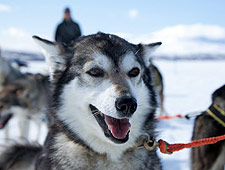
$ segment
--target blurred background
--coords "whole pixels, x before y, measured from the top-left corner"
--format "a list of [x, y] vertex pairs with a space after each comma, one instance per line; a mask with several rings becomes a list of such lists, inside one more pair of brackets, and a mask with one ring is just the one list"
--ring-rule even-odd
[[[63, 20], [63, 12], [66, 7], [70, 7], [72, 19], [79, 24], [83, 35], [93, 34], [99, 31], [118, 35], [133, 43], [147, 43], [160, 41], [164, 44], [152, 55], [153, 62], [158, 68], [163, 76], [164, 86], [164, 106], [168, 115], [183, 114], [204, 111], [211, 105], [211, 93], [225, 83], [224, 77], [225, 73], [225, 1], [219, 0], [182, 0], [172, 0], [174, 1], [164, 0], [159, 1], [147, 0], [138, 1], [132, 0], [118, 0], [110, 1], [100, 0], [96, 1], [86, 0], [57, 0], [51, 1], [41, 0], [37, 1], [19, 0], [0, 0], [0, 40], [1, 56], [10, 61], [15, 58], [26, 62], [29, 67], [21, 68], [22, 72], [39, 73], [47, 74], [47, 67], [44, 61], [44, 57], [41, 53], [39, 48], [32, 40], [32, 35], [37, 35], [43, 38], [53, 41], [57, 25]], [[189, 142], [191, 138], [194, 120], [177, 119], [160, 121], [158, 126], [159, 136], [171, 143], [184, 142]], [[189, 154], [190, 150], [185, 150], [169, 156], [158, 153], [162, 159], [164, 169], [171, 170], [190, 170], [190, 165]], [[46, 131], [45, 129], [41, 134], [40, 142], [43, 142]], [[15, 131], [11, 131], [11, 138], [15, 139]], [[0, 137], [4, 138], [3, 132], [0, 132]], [[29, 133], [32, 139], [33, 132]]]

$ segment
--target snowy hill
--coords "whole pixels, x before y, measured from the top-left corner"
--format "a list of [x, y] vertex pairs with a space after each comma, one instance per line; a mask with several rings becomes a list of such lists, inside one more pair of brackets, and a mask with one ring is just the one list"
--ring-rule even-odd
[[40, 53], [30, 52], [22, 51], [18, 51], [4, 50], [0, 53], [2, 53], [2, 56], [8, 59], [18, 59], [27, 61], [32, 60], [44, 60], [44, 56]]

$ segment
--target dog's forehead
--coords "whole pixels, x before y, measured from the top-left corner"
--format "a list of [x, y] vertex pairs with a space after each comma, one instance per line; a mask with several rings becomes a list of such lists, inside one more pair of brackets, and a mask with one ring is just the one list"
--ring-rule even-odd
[[107, 59], [103, 59], [106, 57], [114, 63], [115, 65], [122, 61], [124, 57], [128, 55], [132, 56], [132, 53], [134, 57], [135, 49], [135, 47], [131, 44], [123, 39], [114, 35], [100, 33], [98, 34], [85, 37], [78, 42], [75, 46], [75, 58], [78, 60], [86, 62], [90, 60], [98, 60], [98, 61], [102, 60], [106, 60]]
[[90, 58], [90, 60], [86, 60], [88, 61], [84, 64], [85, 67], [83, 68], [87, 68], [93, 66], [97, 66], [101, 67], [105, 69], [117, 68], [122, 69], [120, 68], [127, 70], [134, 66], [135, 66], [139, 65], [136, 63], [138, 63], [135, 56], [131, 53], [127, 53], [122, 56], [121, 56], [119, 60], [113, 60], [105, 55], [100, 53], [94, 53]]

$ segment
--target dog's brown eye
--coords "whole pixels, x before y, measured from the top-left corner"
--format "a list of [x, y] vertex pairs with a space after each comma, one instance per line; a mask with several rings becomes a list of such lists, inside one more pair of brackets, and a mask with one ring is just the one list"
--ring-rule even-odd
[[140, 69], [136, 67], [132, 69], [128, 72], [128, 76], [131, 77], [135, 77], [139, 75], [140, 71]]
[[94, 68], [90, 69], [88, 72], [87, 70], [87, 74], [88, 74], [94, 77], [104, 77], [104, 71], [102, 69], [98, 68]]

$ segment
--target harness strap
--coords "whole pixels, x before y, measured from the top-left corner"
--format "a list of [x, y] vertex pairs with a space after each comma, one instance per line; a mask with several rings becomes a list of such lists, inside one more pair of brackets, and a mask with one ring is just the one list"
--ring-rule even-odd
[[205, 111], [219, 123], [223, 126], [225, 127], [225, 112], [218, 106], [214, 104], [212, 105]]

